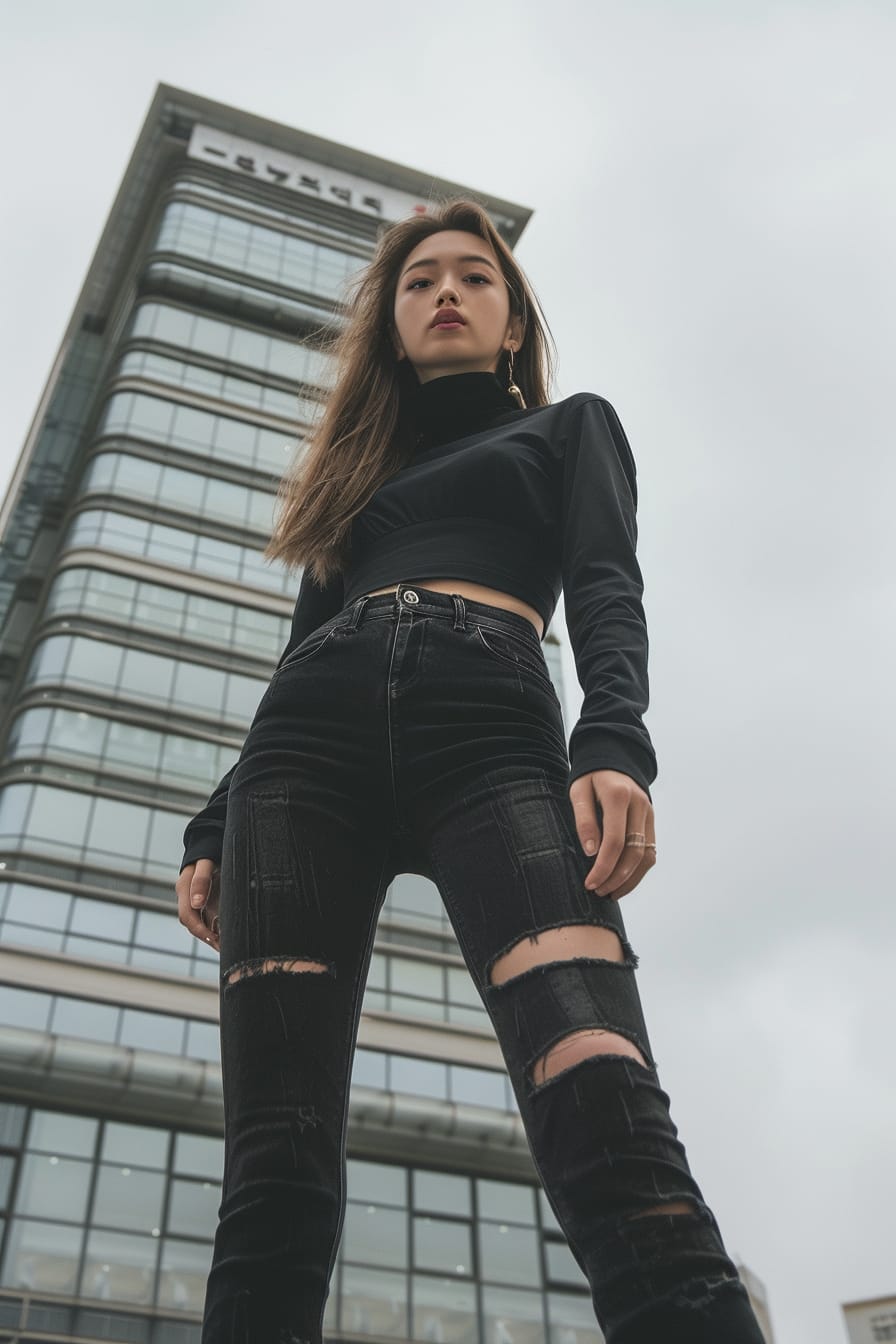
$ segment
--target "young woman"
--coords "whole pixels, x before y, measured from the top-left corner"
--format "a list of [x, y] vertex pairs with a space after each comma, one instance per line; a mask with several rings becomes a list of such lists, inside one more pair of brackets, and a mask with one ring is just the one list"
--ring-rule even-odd
[[[202, 1329], [202, 1344], [317, 1344], [344, 1216], [346, 1123], [352, 1060], [377, 918], [389, 883], [400, 872], [418, 872], [436, 883], [503, 1052], [540, 1181], [591, 1288], [595, 1314], [610, 1344], [763, 1344], [759, 1324], [690, 1168], [655, 1069], [619, 903], [655, 864], [654, 751], [642, 720], [648, 704], [647, 640], [636, 546], [636, 468], [625, 433], [609, 401], [584, 392], [551, 404], [545, 334], [532, 289], [485, 211], [474, 202], [455, 199], [389, 227], [355, 287], [335, 350], [337, 376], [319, 423], [281, 487], [282, 510], [266, 556], [304, 569], [289, 639], [253, 720], [239, 760], [188, 827], [177, 890], [180, 922], [221, 954], [220, 1015], [225, 1116], [225, 1171]], [[561, 589], [585, 704], [568, 741], [541, 644]]]

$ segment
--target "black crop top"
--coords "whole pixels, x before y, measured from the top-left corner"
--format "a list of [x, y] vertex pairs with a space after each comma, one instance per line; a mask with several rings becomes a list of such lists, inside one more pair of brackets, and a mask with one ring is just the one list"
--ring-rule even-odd
[[[612, 405], [600, 396], [580, 392], [552, 405], [521, 409], [492, 372], [465, 372], [438, 377], [413, 388], [412, 403], [416, 440], [413, 459], [380, 487], [353, 521], [349, 566], [321, 589], [303, 572], [288, 642], [276, 667], [318, 626], [366, 592], [392, 584], [438, 577], [465, 579], [516, 596], [539, 611], [547, 633], [562, 587], [566, 622], [584, 702], [569, 739], [569, 782], [601, 768], [625, 772], [647, 792], [657, 773], [655, 754], [643, 718], [649, 702], [647, 628], [642, 604], [643, 582], [637, 558], [637, 468], [625, 433]], [[185, 830], [182, 867], [204, 856], [220, 861], [232, 767]]]

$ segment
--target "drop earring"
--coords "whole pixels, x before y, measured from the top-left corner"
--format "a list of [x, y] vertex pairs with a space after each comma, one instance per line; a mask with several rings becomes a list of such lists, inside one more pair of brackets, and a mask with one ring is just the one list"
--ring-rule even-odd
[[508, 373], [509, 378], [507, 390], [517, 401], [522, 409], [526, 409], [526, 404], [520, 389], [515, 383], [513, 379], [513, 347], [511, 346], [508, 351], [509, 366]]

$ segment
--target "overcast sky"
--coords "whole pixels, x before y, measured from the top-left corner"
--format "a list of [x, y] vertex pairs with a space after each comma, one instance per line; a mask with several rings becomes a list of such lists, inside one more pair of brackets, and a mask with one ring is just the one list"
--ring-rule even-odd
[[[651, 706], [646, 719], [657, 750], [657, 867], [623, 903], [654, 1053], [695, 1175], [721, 1226], [727, 1248], [766, 1283], [778, 1344], [845, 1344], [840, 1302], [896, 1292], [893, 1234], [895, 1105], [893, 1055], [894, 912], [892, 794], [894, 560], [890, 525], [896, 483], [886, 414], [893, 387], [896, 219], [894, 81], [896, 9], [889, 3], [625, 2], [304, 4], [218, 0], [5, 4], [2, 67], [4, 146], [0, 475], [4, 492], [147, 108], [160, 80], [533, 208], [534, 215], [516, 250], [541, 302], [560, 352], [555, 401], [582, 390], [607, 396], [623, 419], [639, 468], [640, 548], [650, 635]], [[582, 697], [573, 679], [567, 709], [575, 717]]]

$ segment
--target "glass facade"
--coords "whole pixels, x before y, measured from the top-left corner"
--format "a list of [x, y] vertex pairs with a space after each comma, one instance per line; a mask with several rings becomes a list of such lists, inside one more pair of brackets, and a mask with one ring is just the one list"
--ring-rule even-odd
[[272, 500], [267, 491], [204, 475], [201, 470], [190, 470], [138, 456], [129, 451], [102, 451], [91, 458], [85, 471], [82, 499], [92, 494], [114, 495], [116, 501], [130, 500], [148, 506], [153, 505], [166, 513], [179, 512], [185, 515], [185, 526], [194, 526], [200, 516], [209, 528], [227, 526], [229, 533], [235, 526], [250, 532], [270, 531], [272, 520]]
[[[93, 1115], [0, 1103], [0, 1209], [5, 1230], [5, 1252], [0, 1269], [0, 1310], [24, 1329], [58, 1331], [56, 1336], [196, 1344], [219, 1201], [223, 1138]], [[345, 1221], [324, 1322], [328, 1339], [344, 1333], [378, 1338], [453, 1341], [500, 1340], [531, 1344], [600, 1344], [603, 1338], [580, 1286], [581, 1275], [542, 1191], [534, 1184], [444, 1171], [425, 1166], [350, 1159]]]
[[[264, 398], [276, 389], [266, 387], [263, 377], [270, 375], [303, 385], [326, 387], [329, 375], [329, 366], [325, 355], [309, 346], [298, 346], [295, 342], [161, 302], [145, 301], [135, 310], [129, 332], [135, 341], [173, 348], [181, 356], [179, 360], [159, 355], [154, 357], [180, 368], [196, 368], [193, 358], [203, 356], [252, 371], [255, 376], [250, 382], [222, 372], [213, 375], [223, 380], [219, 385], [221, 398], [238, 401], [245, 396], [254, 396], [261, 409], [269, 409]], [[121, 373], [140, 368], [141, 361], [153, 359], [152, 353], [136, 350], [123, 356], [118, 366]], [[296, 412], [296, 400], [293, 396], [288, 410], [282, 412], [291, 418]], [[171, 367], [163, 381], [173, 381]]]
[[[36, 1107], [29, 1063], [61, 1044], [100, 1078], [119, 1058], [180, 1061], [177, 1068], [219, 1070], [218, 956], [179, 925], [174, 891], [185, 825], [234, 761], [287, 636], [299, 579], [261, 559], [274, 519], [277, 484], [321, 410], [332, 370], [321, 339], [338, 317], [346, 286], [376, 245], [377, 222], [340, 204], [326, 205], [183, 155], [137, 164], [141, 189], [123, 192], [100, 250], [126, 258], [132, 270], [108, 285], [103, 316], [79, 300], [77, 328], [53, 374], [22, 478], [6, 501], [0, 561], [0, 691], [6, 697], [0, 766], [0, 1330], [87, 1340], [196, 1342], [220, 1194], [224, 1127], [206, 1116], [202, 1133], [185, 1094], [179, 1124], [154, 1124], [123, 1094], [114, 1111], [84, 1099], [74, 1078], [53, 1077], [52, 1101]], [[422, 1124], [413, 1164], [369, 1158], [349, 1125], [349, 1202], [326, 1321], [328, 1335], [503, 1344], [599, 1342], [586, 1283], [556, 1225], [527, 1157], [495, 1150], [493, 1171], [470, 1170], [457, 1144]], [[433, 884], [402, 873], [387, 892], [371, 961], [352, 1092], [387, 1092], [422, 1105], [518, 1123], [516, 1104], [486, 1015]], [[560, 649], [550, 637], [544, 651], [560, 686]]]

